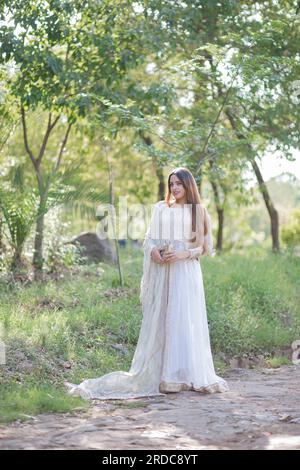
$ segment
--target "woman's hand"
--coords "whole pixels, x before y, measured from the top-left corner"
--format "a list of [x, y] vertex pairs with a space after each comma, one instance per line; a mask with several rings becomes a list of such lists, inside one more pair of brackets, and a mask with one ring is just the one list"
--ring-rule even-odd
[[189, 251], [187, 250], [173, 250], [169, 252], [164, 254], [164, 258], [165, 262], [174, 262], [179, 260], [186, 259], [189, 257]]
[[164, 263], [164, 259], [162, 258], [160, 254], [159, 249], [154, 247], [151, 252], [151, 259], [158, 264], [162, 264]]

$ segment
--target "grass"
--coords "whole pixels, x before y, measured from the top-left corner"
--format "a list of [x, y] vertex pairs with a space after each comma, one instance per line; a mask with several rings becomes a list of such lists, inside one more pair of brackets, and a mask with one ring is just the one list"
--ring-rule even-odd
[[289, 359], [283, 356], [280, 356], [276, 357], [270, 358], [266, 360], [266, 367], [271, 368], [277, 368], [282, 366], [283, 365], [288, 365], [292, 362]]
[[[138, 337], [142, 317], [139, 299], [139, 289], [142, 272], [142, 252], [128, 247], [121, 252], [125, 287], [119, 288], [116, 268], [101, 263], [97, 266], [84, 267], [80, 273], [74, 276], [26, 286], [0, 283], [0, 323], [4, 329], [6, 349], [6, 365], [0, 365], [0, 422], [5, 423], [15, 420], [24, 420], [42, 412], [66, 412], [90, 406], [86, 401], [66, 395], [64, 381], [78, 383], [85, 378], [96, 377], [115, 370], [129, 370]], [[299, 289], [300, 265], [299, 258], [249, 248], [245, 253], [225, 254], [219, 257], [201, 259], [211, 340], [217, 371], [223, 371], [226, 358], [265, 354], [267, 367], [276, 367], [288, 359], [279, 351], [290, 346], [293, 340], [300, 338], [300, 294]], [[113, 345], [119, 345], [121, 350], [115, 349]]]
[[300, 337], [300, 294], [299, 290], [300, 260], [281, 254], [274, 254], [252, 249], [242, 254], [225, 254], [220, 257], [207, 259], [205, 264], [204, 281], [212, 343], [214, 351], [232, 356], [255, 353], [272, 353], [281, 348], [285, 349], [290, 346], [293, 340]]
[[27, 383], [25, 387], [20, 385], [15, 387], [2, 390], [1, 397], [1, 403], [0, 407], [1, 413], [1, 423], [8, 423], [17, 420], [24, 421], [30, 419], [36, 415], [45, 412], [49, 413], [54, 412], [73, 412], [84, 409], [88, 407], [88, 403], [82, 403], [82, 400], [77, 397], [70, 397], [66, 396], [58, 389], [50, 385], [36, 385]]

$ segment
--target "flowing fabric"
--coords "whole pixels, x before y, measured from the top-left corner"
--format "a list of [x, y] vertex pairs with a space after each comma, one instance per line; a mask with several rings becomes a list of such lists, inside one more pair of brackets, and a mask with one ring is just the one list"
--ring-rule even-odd
[[[221, 392], [229, 390], [227, 382], [215, 373], [211, 351], [202, 273], [199, 261], [195, 258], [179, 260], [172, 263], [158, 264], [151, 259], [151, 252], [154, 247], [160, 247], [165, 243], [171, 241], [175, 250], [187, 249], [192, 245], [186, 241], [186, 232], [190, 236], [189, 229], [191, 221], [189, 212], [181, 208], [169, 207], [164, 200], [155, 204], [150, 223], [143, 244], [143, 273], [140, 286], [140, 300], [142, 307], [142, 322], [138, 341], [129, 371], [115, 371], [98, 378], [85, 380], [79, 385], [66, 383], [69, 394], [81, 396], [86, 399], [122, 399], [165, 395], [165, 393], [183, 390], [195, 390], [206, 393]], [[204, 238], [204, 253], [212, 254], [213, 246], [210, 217], [205, 208], [208, 231]]]

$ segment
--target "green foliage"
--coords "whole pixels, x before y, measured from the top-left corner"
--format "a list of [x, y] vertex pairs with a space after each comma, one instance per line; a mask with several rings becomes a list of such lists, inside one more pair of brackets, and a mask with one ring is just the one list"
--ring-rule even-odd
[[26, 2], [12, 1], [3, 1], [0, 13], [1, 28], [0, 43], [0, 59], [3, 64], [15, 60], [17, 73], [9, 79], [8, 84], [12, 92], [26, 108], [35, 109], [41, 104], [44, 108], [57, 113], [64, 113], [71, 124], [80, 116], [86, 116], [93, 102], [93, 95], [111, 96], [109, 91], [124, 74], [140, 60], [137, 48], [141, 43], [138, 14], [133, 17], [131, 2], [116, 1], [94, 2], [89, 1], [77, 2], [39, 2], [32, 0]]
[[[272, 354], [276, 348], [286, 346], [299, 335], [299, 261], [287, 252], [275, 257], [263, 250], [261, 244], [266, 224], [267, 211], [251, 214], [249, 207], [254, 198], [248, 189], [244, 170], [266, 153], [280, 151], [280, 156], [291, 160], [294, 149], [299, 147], [299, 97], [296, 90], [299, 73], [299, 1], [186, 1], [150, 0], [144, 4], [125, 0], [47, 2], [7, 0], [0, 3], [0, 81], [1, 168], [5, 168], [12, 154], [17, 161], [11, 172], [0, 177], [1, 239], [8, 234], [11, 246], [19, 257], [37, 214], [43, 215], [58, 206], [80, 210], [80, 218], [94, 214], [94, 203], [108, 201], [107, 161], [114, 162], [116, 195], [129, 194], [133, 202], [156, 199], [158, 183], [161, 196], [164, 171], [175, 166], [186, 166], [192, 171], [198, 184], [208, 182], [213, 190], [206, 195], [211, 204], [224, 211], [224, 247], [233, 253], [203, 261], [212, 344], [216, 354], [232, 356], [262, 352]], [[119, 289], [115, 269], [105, 266], [105, 275], [94, 268], [78, 270], [76, 254], [57, 240], [48, 246], [46, 266], [54, 279], [46, 285], [36, 284], [24, 289], [13, 283], [2, 286], [1, 319], [7, 331], [7, 342], [12, 360], [3, 381], [8, 386], [23, 383], [26, 390], [51, 380], [59, 390], [64, 379], [76, 381], [128, 365], [136, 343], [141, 319], [137, 295], [141, 271], [141, 258], [132, 253], [125, 259], [125, 288]], [[299, 244], [299, 212], [281, 231], [282, 240], [290, 247]], [[255, 228], [260, 230], [256, 240], [261, 250], [237, 251], [252, 242]], [[125, 344], [129, 352], [122, 357], [112, 348], [114, 340]], [[25, 356], [20, 366], [13, 350], [16, 344]], [[23, 378], [26, 367], [32, 370], [32, 384]], [[24, 143], [29, 164], [33, 163], [34, 173], [24, 164]], [[21, 106], [22, 127], [16, 127]], [[79, 278], [65, 275], [68, 268]], [[281, 196], [280, 212], [287, 205]], [[279, 194], [277, 185], [269, 190]], [[277, 209], [279, 201], [271, 194]], [[37, 249], [42, 250], [41, 239]]]
[[300, 244], [300, 210], [298, 209], [299, 210], [294, 210], [291, 215], [291, 219], [290, 223], [282, 227], [281, 233], [281, 237], [283, 241], [288, 247], [292, 247], [299, 246]]
[[[21, 259], [24, 244], [29, 235], [37, 217], [38, 198], [36, 192], [26, 186], [24, 175], [24, 165], [21, 164], [11, 167], [5, 175], [1, 177], [0, 184], [0, 212], [3, 216], [3, 219], [8, 230], [8, 239], [13, 255], [12, 268], [17, 266]], [[4, 232], [4, 227], [1, 228]]]
[[24, 243], [36, 218], [36, 196], [33, 192], [29, 191], [18, 194], [11, 189], [5, 189], [0, 187], [0, 207], [9, 230], [11, 243], [14, 249], [21, 250]]
[[[95, 221], [95, 203], [107, 203], [109, 199], [108, 192], [104, 189], [96, 190], [96, 181], [83, 181], [81, 175], [82, 161], [75, 164], [69, 165], [68, 169], [62, 169], [53, 174], [46, 175], [51, 188], [48, 193], [47, 198], [42, 207], [39, 207], [37, 190], [30, 189], [29, 178], [25, 170], [25, 165], [12, 165], [0, 181], [0, 208], [2, 212], [5, 224], [8, 229], [10, 246], [13, 252], [13, 257], [20, 257], [23, 251], [24, 245], [39, 215], [48, 213], [50, 210], [62, 205], [66, 205], [70, 208], [77, 206], [86, 214], [90, 211]], [[69, 267], [79, 259], [78, 253], [71, 247], [66, 247], [61, 244], [51, 248], [47, 254], [48, 260], [48, 267], [54, 268], [55, 264], [57, 269], [58, 265], [64, 265]]]
[[[62, 277], [46, 283], [35, 283], [27, 287], [0, 283], [1, 304], [0, 309], [0, 322], [3, 326], [7, 353], [7, 364], [0, 369], [1, 383], [0, 392], [3, 399], [0, 411], [3, 420], [22, 418], [21, 413], [34, 414], [43, 411], [62, 411], [78, 406], [67, 397], [63, 384], [64, 380], [77, 383], [86, 378], [96, 377], [112, 371], [129, 369], [139, 334], [142, 318], [139, 300], [139, 286], [142, 268], [142, 254], [130, 248], [120, 250], [127, 287], [115, 287], [115, 268], [103, 264], [83, 268], [72, 277]], [[299, 271], [299, 261], [290, 256], [268, 254], [262, 250], [248, 250], [244, 253], [234, 255], [230, 254], [201, 260], [201, 266], [203, 274], [212, 349], [218, 365], [222, 359], [260, 354], [273, 358], [272, 364], [284, 363], [283, 354], [273, 356], [278, 349], [290, 347], [292, 341], [299, 338], [300, 330], [299, 291], [298, 287]], [[12, 403], [16, 403], [16, 411], [12, 411]]]
[[249, 248], [242, 255], [232, 255], [228, 254], [208, 261], [205, 286], [213, 347], [215, 351], [231, 356], [264, 352], [273, 352], [277, 348], [290, 345], [300, 334], [300, 326], [299, 295], [295, 281], [299, 271], [299, 262], [283, 255], [276, 257], [263, 252], [263, 248], [257, 249]]
[[266, 367], [273, 368], [278, 368], [284, 365], [291, 365], [291, 361], [286, 357], [280, 357], [280, 356], [278, 357], [270, 358], [266, 360]]
[[77, 248], [72, 245], [51, 244], [47, 251], [46, 264], [46, 268], [48, 273], [58, 272], [64, 269], [71, 269], [82, 261], [81, 253]]
[[0, 423], [8, 423], [15, 420], [24, 421], [30, 420], [36, 415], [42, 413], [68, 412], [86, 409], [89, 405], [78, 398], [74, 397], [63, 396], [60, 391], [56, 389], [50, 384], [39, 384], [39, 386], [23, 387], [25, 388], [15, 387], [11, 386], [1, 390], [0, 395], [1, 400], [0, 409]]

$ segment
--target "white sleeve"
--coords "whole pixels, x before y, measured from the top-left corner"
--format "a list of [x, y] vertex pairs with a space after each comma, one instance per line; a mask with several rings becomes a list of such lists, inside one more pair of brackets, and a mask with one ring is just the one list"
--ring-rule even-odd
[[212, 228], [211, 219], [210, 215], [207, 210], [208, 209], [205, 209], [207, 218], [208, 233], [204, 236], [206, 247], [207, 245], [207, 255], [212, 255], [214, 251], [213, 241]]
[[212, 231], [211, 218], [206, 208], [204, 209], [207, 223], [207, 233], [204, 237], [204, 246], [201, 246], [193, 248], [189, 248], [190, 255], [188, 259], [199, 259], [201, 255], [212, 255], [213, 251], [214, 251], [213, 246], [213, 240]]

